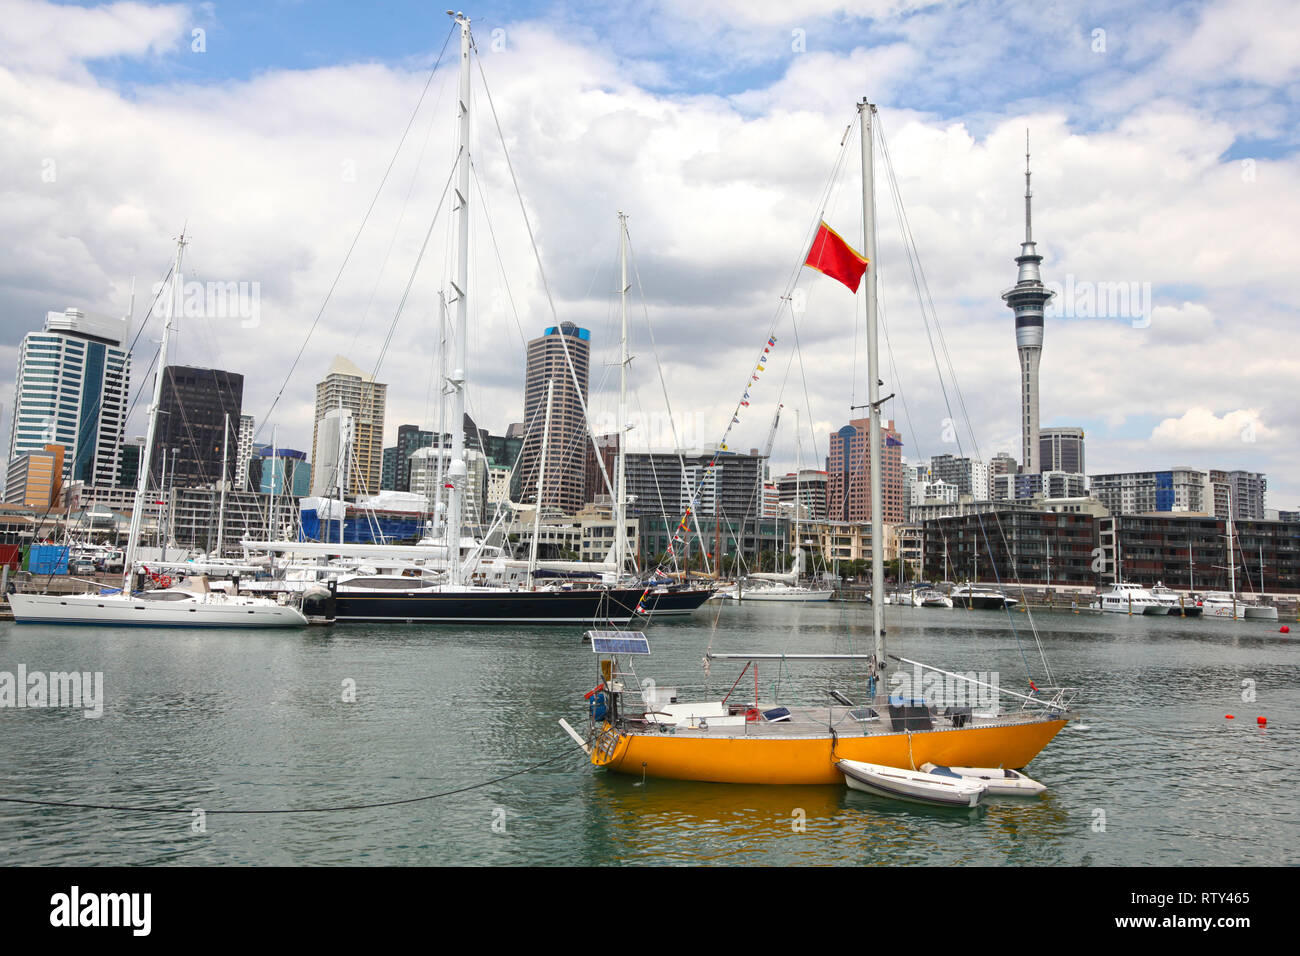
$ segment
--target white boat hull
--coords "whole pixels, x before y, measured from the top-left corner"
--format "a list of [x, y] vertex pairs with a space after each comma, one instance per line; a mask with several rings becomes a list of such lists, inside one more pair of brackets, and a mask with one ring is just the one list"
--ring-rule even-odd
[[1036, 796], [1046, 791], [1045, 785], [1031, 779], [1018, 771], [995, 768], [949, 767], [940, 766], [932, 763], [924, 763], [921, 768], [922, 772], [942, 777], [961, 779], [983, 784], [988, 794], [1006, 796]]
[[841, 759], [836, 765], [844, 775], [847, 784], [850, 788], [880, 796], [933, 805], [967, 807], [977, 806], [988, 789], [982, 782], [900, 769], [881, 765]]
[[198, 627], [213, 628], [265, 628], [307, 626], [308, 621], [297, 608], [253, 599], [196, 597], [190, 600], [162, 601], [123, 597], [119, 595], [48, 595], [15, 593], [8, 596], [17, 623], [110, 626]]
[[1252, 605], [1246, 607], [1244, 615], [1246, 619], [1278, 621], [1278, 612], [1276, 607], [1263, 605]]
[[764, 589], [756, 589], [752, 591], [746, 591], [741, 594], [739, 599], [742, 603], [754, 601], [803, 603], [826, 602], [831, 600], [833, 592], [828, 590], [786, 591], [768, 591]]

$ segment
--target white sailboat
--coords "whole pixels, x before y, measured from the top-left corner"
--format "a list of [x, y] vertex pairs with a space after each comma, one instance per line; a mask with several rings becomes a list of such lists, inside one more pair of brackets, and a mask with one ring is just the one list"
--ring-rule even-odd
[[166, 364], [168, 340], [181, 295], [181, 267], [186, 241], [183, 234], [178, 240], [164, 322], [147, 436], [142, 451], [126, 554], [122, 588], [97, 594], [10, 594], [9, 599], [16, 622], [108, 626], [145, 626], [227, 628], [260, 628], [305, 626], [308, 619], [288, 600], [257, 597], [211, 587], [204, 575], [193, 575], [169, 587], [132, 593], [145, 496], [151, 472], [151, 461]]

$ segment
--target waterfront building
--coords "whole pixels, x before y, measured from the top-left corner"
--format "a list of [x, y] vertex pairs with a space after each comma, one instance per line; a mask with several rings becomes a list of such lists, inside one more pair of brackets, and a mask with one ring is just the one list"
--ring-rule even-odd
[[1084, 429], [1076, 427], [1053, 427], [1039, 429], [1040, 468], [1042, 472], [1055, 471], [1071, 474], [1081, 474], [1085, 473], [1084, 442]]
[[[439, 463], [444, 484], [452, 458], [451, 447], [428, 446], [415, 450], [410, 456], [410, 494], [422, 496], [426, 503], [424, 510], [431, 511], [431, 505], [438, 493]], [[488, 500], [488, 463], [482, 451], [468, 447], [465, 451], [466, 477], [466, 491], [463, 508], [464, 521], [468, 524], [482, 525], [490, 521], [495, 509], [484, 506]]]
[[1179, 466], [1165, 471], [1132, 472], [1090, 476], [1091, 494], [1104, 503], [1113, 514], [1122, 515], [1161, 512], [1204, 514], [1227, 518], [1229, 500], [1233, 501], [1234, 517], [1264, 519], [1265, 475], [1241, 471], [1206, 470]]
[[49, 443], [44, 449], [24, 451], [9, 464], [4, 497], [6, 503], [46, 510], [58, 507], [60, 494], [63, 484], [65, 448], [61, 445]]
[[[855, 419], [829, 436], [827, 514], [830, 519], [841, 521], [871, 521], [869, 446], [868, 440], [869, 419]], [[891, 420], [881, 426], [881, 480], [883, 497], [882, 518], [885, 523], [900, 523], [904, 520], [907, 505], [903, 497], [903, 475], [901, 458], [902, 438]]]
[[165, 497], [167, 505], [160, 518], [165, 521], [169, 540], [182, 549], [192, 549], [212, 553], [216, 548], [221, 520], [224, 516], [224, 529], [222, 536], [225, 548], [236, 548], [245, 537], [257, 540], [266, 540], [268, 534], [281, 540], [298, 538], [299, 499], [290, 495], [276, 495], [274, 520], [271, 516], [271, 496], [251, 491], [235, 491], [226, 493], [224, 513], [221, 508], [220, 489], [209, 487], [178, 487], [170, 489]]
[[[1160, 582], [1178, 590], [1227, 591], [1229, 587], [1229, 558], [1226, 517], [1164, 514], [1117, 515], [1098, 519], [1099, 543], [1105, 563], [1104, 581], [1112, 582], [1117, 564], [1124, 582], [1150, 586]], [[1234, 519], [1234, 559], [1237, 590], [1239, 594], [1264, 593], [1295, 593], [1300, 590], [1300, 522]]]
[[586, 490], [586, 447], [589, 443], [583, 406], [588, 396], [590, 349], [590, 332], [569, 322], [546, 329], [543, 335], [527, 343], [526, 358], [524, 420], [528, 427], [521, 451], [520, 479], [522, 496], [527, 500], [534, 497], [541, 461], [546, 418], [548, 383], [554, 382], [551, 418], [543, 473], [542, 504], [570, 515], [581, 508]]
[[1002, 295], [1005, 304], [1014, 311], [1017, 348], [1020, 366], [1022, 453], [1022, 472], [1037, 473], [1041, 470], [1039, 418], [1039, 368], [1043, 341], [1045, 305], [1055, 295], [1042, 282], [1040, 266], [1042, 261], [1032, 237], [1031, 198], [1028, 140], [1028, 133], [1026, 138], [1025, 201], [1025, 237], [1020, 254], [1016, 259], [1019, 269], [1017, 284]]
[[166, 471], [166, 487], [199, 487], [213, 485], [236, 474], [238, 453], [238, 430], [242, 409], [243, 378], [241, 374], [215, 369], [170, 365], [165, 369], [152, 454], [151, 479], [158, 488], [164, 488], [164, 466]]
[[123, 344], [127, 330], [125, 319], [115, 319], [70, 308], [63, 312], [47, 312], [42, 331], [26, 333], [19, 346], [13, 405], [13, 416], [7, 462], [12, 462], [27, 451], [44, 452], [46, 445], [59, 444], [65, 449], [62, 465], [64, 482], [74, 480], [96, 485], [112, 486], [118, 475], [118, 451], [124, 435], [130, 379], [130, 354]]
[[718, 518], [733, 522], [762, 516], [763, 476], [767, 459], [755, 451], [748, 453], [724, 452], [717, 456], [715, 467], [708, 468], [717, 453], [711, 448], [697, 449], [637, 451], [625, 453], [629, 515], [652, 515], [671, 519], [674, 526], [690, 504], [696, 489], [701, 488], [694, 513], [701, 517]]
[[333, 440], [338, 441], [339, 409], [349, 411], [348, 458], [344, 472], [347, 477], [346, 492], [351, 495], [371, 495], [381, 489], [384, 422], [386, 410], [387, 385], [376, 381], [343, 356], [337, 356], [323, 381], [317, 383], [312, 454], [313, 470], [319, 480], [333, 479], [338, 470], [337, 449], [322, 448], [322, 431], [327, 415], [333, 415]]
[[[1090, 514], [1041, 511], [1037, 509], [1002, 506], [996, 509], [972, 514], [925, 520], [923, 576], [931, 580], [973, 581], [1008, 586], [1016, 583], [1035, 586], [1056, 585], [1095, 586], [1100, 580], [1092, 565], [1097, 544], [1096, 519]], [[990, 552], [996, 565], [990, 567]]]
[[1265, 475], [1239, 470], [1228, 471], [1208, 470], [1208, 482], [1213, 490], [1214, 515], [1227, 518], [1230, 503], [1234, 520], [1245, 520], [1250, 519], [1263, 520], [1265, 516], [1265, 497], [1267, 485]]
[[1077, 498], [1086, 497], [1088, 493], [1088, 484], [1086, 476], [1081, 473], [1057, 470], [1044, 470], [1041, 475], [1039, 495], [1046, 498]]
[[664, 559], [666, 566], [703, 568], [706, 555], [710, 567], [717, 567], [724, 576], [760, 571], [773, 572], [780, 561], [786, 570], [789, 566], [790, 520], [785, 518], [753, 515], [727, 521], [716, 517], [699, 521], [698, 533], [695, 522], [690, 522], [682, 540], [673, 545], [673, 538], [678, 529], [678, 520], [668, 515], [641, 514], [638, 519], [638, 549], [642, 567], [653, 568], [666, 554], [671, 544], [678, 559]]
[[[827, 471], [814, 469], [801, 469], [796, 472], [787, 473], [776, 480], [775, 487], [782, 514], [794, 516], [796, 500], [799, 504], [798, 515], [800, 520], [825, 519], [827, 515], [827, 493], [829, 478]], [[765, 516], [771, 515], [765, 510]]]

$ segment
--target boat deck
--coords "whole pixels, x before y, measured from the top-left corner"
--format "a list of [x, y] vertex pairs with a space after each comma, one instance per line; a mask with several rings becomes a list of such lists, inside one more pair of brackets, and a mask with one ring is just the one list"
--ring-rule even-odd
[[[737, 714], [713, 714], [707, 701], [694, 713], [682, 711], [691, 705], [673, 705], [678, 714], [640, 717], [620, 717], [618, 728], [627, 733], [659, 733], [702, 738], [737, 737], [826, 738], [833, 735], [840, 738], [882, 736], [901, 733], [924, 734], [967, 728], [1003, 727], [1036, 723], [1073, 716], [1068, 709], [1039, 709], [997, 714], [975, 712], [956, 719], [940, 715], [931, 718], [928, 729], [908, 718], [906, 729], [901, 718], [896, 727], [887, 710], [880, 716], [861, 719], [853, 715], [863, 707], [789, 707], [790, 717], [784, 720], [748, 719], [744, 709]], [[759, 710], [770, 710], [777, 705], [760, 705]]]

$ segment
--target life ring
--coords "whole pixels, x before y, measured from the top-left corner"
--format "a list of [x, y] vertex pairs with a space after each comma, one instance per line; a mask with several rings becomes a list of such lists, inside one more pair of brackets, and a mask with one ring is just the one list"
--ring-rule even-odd
[[749, 708], [746, 712], [746, 722], [752, 722], [760, 720], [760, 711], [756, 708]]
[[162, 575], [157, 582], [161, 588], [169, 588], [172, 584], [172, 579], [166, 575]]

